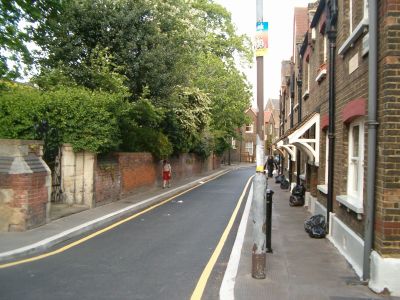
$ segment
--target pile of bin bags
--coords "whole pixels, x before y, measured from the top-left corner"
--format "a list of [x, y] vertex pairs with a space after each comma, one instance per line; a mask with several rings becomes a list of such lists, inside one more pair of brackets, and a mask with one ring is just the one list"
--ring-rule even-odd
[[303, 206], [305, 201], [304, 199], [305, 195], [305, 186], [301, 184], [295, 186], [292, 191], [292, 195], [290, 196], [289, 203], [290, 206]]
[[281, 190], [282, 189], [288, 189], [289, 187], [289, 181], [285, 178], [286, 177], [282, 174], [275, 176], [275, 183], [280, 183]]
[[304, 222], [304, 226], [305, 230], [309, 235], [310, 237], [315, 238], [324, 238], [326, 234], [326, 225], [325, 218], [322, 214], [318, 214], [312, 216]]

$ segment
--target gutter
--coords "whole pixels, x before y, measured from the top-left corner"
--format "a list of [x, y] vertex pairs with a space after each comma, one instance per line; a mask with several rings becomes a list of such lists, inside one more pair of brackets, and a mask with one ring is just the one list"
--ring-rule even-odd
[[377, 119], [377, 86], [378, 78], [377, 74], [378, 62], [378, 13], [377, 0], [370, 0], [368, 5], [369, 21], [369, 54], [368, 61], [369, 65], [368, 74], [369, 79], [368, 98], [368, 146], [367, 159], [367, 181], [366, 192], [367, 192], [365, 221], [364, 242], [363, 271], [363, 280], [366, 281], [370, 279], [370, 256], [374, 239], [375, 205], [376, 166], [377, 134], [377, 128], [378, 124]]

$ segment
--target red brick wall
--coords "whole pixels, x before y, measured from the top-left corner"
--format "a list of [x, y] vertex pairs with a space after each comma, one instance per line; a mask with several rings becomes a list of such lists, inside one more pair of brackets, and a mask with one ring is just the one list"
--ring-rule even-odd
[[12, 190], [11, 197], [6, 204], [3, 203], [1, 210], [11, 218], [2, 225], [9, 228], [2, 228], [6, 231], [23, 231], [46, 224], [46, 207], [48, 200], [48, 190], [46, 186], [46, 182], [47, 172], [39, 172], [41, 173], [23, 174], [0, 174], [0, 188]]
[[[155, 161], [150, 153], [116, 153], [111, 157], [97, 159], [95, 175], [95, 199], [96, 205], [100, 205], [115, 201], [126, 195], [133, 192], [139, 188], [161, 186], [162, 179], [161, 175], [162, 167], [162, 161]], [[178, 157], [169, 159], [172, 169], [172, 180], [178, 180], [200, 174], [220, 167], [220, 160], [217, 156], [208, 160], [204, 161], [192, 154], [183, 154]]]
[[122, 194], [126, 194], [132, 191], [136, 188], [146, 186], [153, 186], [156, 182], [157, 176], [153, 158], [150, 153], [118, 153], [118, 161], [120, 169], [121, 177]]
[[95, 199], [95, 205], [97, 206], [109, 203], [116, 200], [120, 199], [121, 185], [121, 175], [119, 166], [118, 161], [116, 157], [110, 157], [106, 158], [97, 158], [95, 172], [95, 183], [94, 187]]

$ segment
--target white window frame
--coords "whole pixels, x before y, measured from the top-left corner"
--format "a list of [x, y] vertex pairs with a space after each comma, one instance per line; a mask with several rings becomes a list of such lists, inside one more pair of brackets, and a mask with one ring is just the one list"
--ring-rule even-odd
[[[251, 124], [247, 124], [245, 128], [245, 132], [248, 133], [253, 133], [254, 131], [254, 126], [252, 122]], [[248, 131], [248, 127], [250, 128]]]
[[325, 174], [324, 179], [325, 185], [328, 185], [328, 176], [329, 158], [329, 138], [327, 133], [325, 139], [326, 140], [325, 155], [326, 153], [325, 162]]
[[[353, 2], [355, 0], [349, 0], [349, 35], [351, 35], [355, 29], [356, 28], [358, 27], [358, 23], [357, 26], [354, 26], [353, 21], [353, 7], [354, 9]], [[370, 0], [363, 0], [363, 19], [368, 19], [368, 1]], [[356, 0], [358, 1], [360, 0]]]
[[[356, 205], [362, 207], [363, 201], [363, 191], [364, 169], [364, 141], [365, 123], [363, 118], [358, 118], [351, 123], [349, 127], [348, 144], [348, 166], [347, 189], [347, 194], [351, 200], [355, 202]], [[353, 156], [354, 148], [353, 129], [357, 126], [359, 127], [358, 148], [358, 156]], [[358, 174], [357, 182], [354, 182], [355, 167]]]
[[349, 36], [353, 31], [353, 0], [349, 0]]
[[327, 49], [328, 48], [327, 45], [328, 41], [326, 33], [323, 37], [323, 63], [326, 63], [327, 61], [327, 55], [328, 57], [327, 52], [328, 52]]
[[[253, 154], [253, 149], [254, 147], [253, 142], [246, 142], [245, 144], [245, 148], [246, 152], [248, 152], [251, 157]], [[251, 148], [249, 147], [251, 144]]]
[[232, 136], [231, 141], [232, 150], [233, 148], [234, 150], [237, 149], [236, 146], [236, 141]]

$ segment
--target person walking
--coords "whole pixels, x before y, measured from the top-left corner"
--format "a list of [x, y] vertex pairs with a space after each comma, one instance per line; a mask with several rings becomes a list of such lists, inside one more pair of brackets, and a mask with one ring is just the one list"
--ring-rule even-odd
[[273, 173], [275, 162], [273, 157], [272, 155], [268, 157], [267, 161], [268, 177], [273, 177]]
[[163, 188], [167, 187], [165, 186], [170, 187], [171, 174], [172, 170], [171, 166], [167, 160], [163, 160], [162, 174], [163, 180]]

